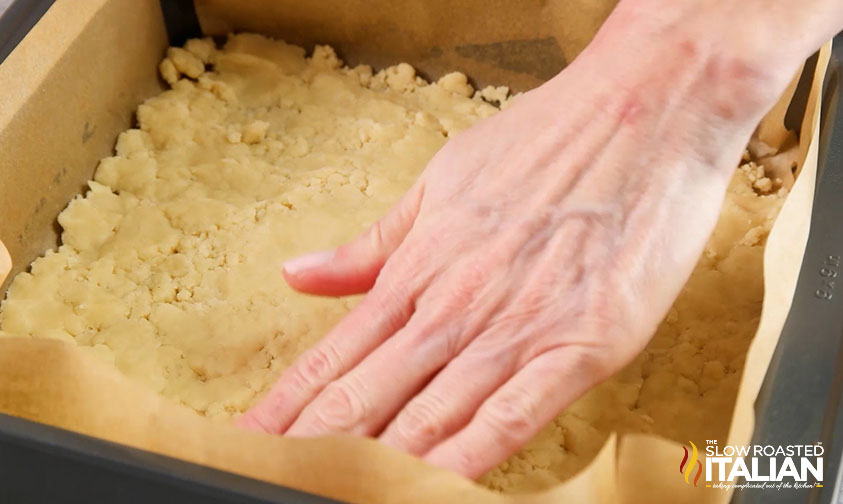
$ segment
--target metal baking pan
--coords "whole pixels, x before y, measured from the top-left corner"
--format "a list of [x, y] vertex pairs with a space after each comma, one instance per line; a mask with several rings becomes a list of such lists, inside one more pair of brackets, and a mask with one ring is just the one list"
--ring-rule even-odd
[[824, 448], [824, 483], [821, 488], [788, 491], [747, 489], [735, 492], [734, 504], [803, 503], [823, 504], [843, 501], [843, 476], [840, 471], [843, 452], [843, 323], [843, 32], [835, 38], [824, 90], [817, 178], [808, 240], [792, 304], [769, 368], [756, 402], [756, 421], [752, 444], [766, 445], [771, 444], [809, 445], [820, 442]]
[[55, 1], [53, 0], [16, 0], [9, 5], [7, 9], [0, 14], [0, 63], [5, 59]]
[[[819, 295], [826, 274], [820, 272], [829, 256], [843, 256], [843, 35], [836, 38], [827, 80], [822, 122], [819, 172], [809, 239], [790, 313], [756, 404], [757, 420], [753, 443], [780, 442], [812, 444], [818, 440], [826, 447], [824, 487], [800, 493], [750, 490], [735, 492], [734, 504], [785, 502], [824, 503], [838, 502], [843, 490], [840, 471], [843, 446], [843, 406], [840, 402], [843, 378], [843, 269], [834, 293]], [[316, 504], [336, 501], [22, 419], [0, 414], [0, 504], [27, 502], [209, 503], [291, 503]], [[16, 0], [0, 18], [0, 62], [12, 51], [54, 0]], [[160, 0], [171, 42], [178, 45], [201, 32], [191, 0]]]
[[115, 503], [128, 504], [153, 502], [158, 504], [196, 502], [207, 504], [328, 504], [336, 501], [202, 466], [18, 418], [0, 414], [0, 472], [2, 479], [0, 486], [0, 503]]

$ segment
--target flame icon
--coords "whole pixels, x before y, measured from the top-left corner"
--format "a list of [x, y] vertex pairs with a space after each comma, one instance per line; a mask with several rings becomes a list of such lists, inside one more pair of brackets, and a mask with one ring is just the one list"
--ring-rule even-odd
[[693, 480], [694, 487], [696, 486], [701, 475], [702, 467], [698, 459], [698, 450], [693, 442], [689, 441], [692, 448], [689, 461], [689, 452], [687, 448], [683, 446], [684, 456], [679, 467], [681, 475], [684, 474], [685, 483], [690, 484], [689, 479], [695, 466], [697, 467], [696, 475]]

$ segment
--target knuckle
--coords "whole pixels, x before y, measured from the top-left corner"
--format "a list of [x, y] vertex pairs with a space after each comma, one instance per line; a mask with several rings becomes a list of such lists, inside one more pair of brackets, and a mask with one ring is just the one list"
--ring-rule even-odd
[[396, 331], [405, 324], [415, 310], [415, 300], [410, 292], [390, 275], [381, 274], [376, 280], [374, 287], [367, 296], [366, 302], [371, 308], [368, 312], [369, 324], [377, 324], [379, 320], [384, 321], [385, 325]]
[[404, 336], [405, 350], [409, 352], [420, 352], [432, 360], [443, 365], [459, 354], [465, 345], [470, 335], [465, 332], [463, 323], [453, 318], [452, 314], [447, 311], [440, 313], [424, 312], [414, 316], [406, 326], [407, 330]]
[[517, 444], [528, 439], [536, 428], [537, 405], [532, 401], [528, 399], [529, 395], [528, 391], [518, 390], [489, 401], [483, 408], [481, 419], [496, 433], [499, 440], [511, 444]]
[[463, 324], [457, 323], [444, 323], [440, 328], [441, 333], [439, 346], [441, 358], [441, 362], [446, 363], [458, 355], [467, 344], [469, 339], [472, 335], [465, 332]]
[[407, 239], [389, 256], [375, 281], [374, 288], [381, 292], [381, 297], [389, 299], [406, 299], [414, 297], [424, 289], [438, 270], [431, 265], [430, 254], [431, 248], [417, 239]]
[[612, 357], [611, 351], [606, 349], [612, 345], [575, 345], [568, 349], [568, 353], [571, 357], [572, 361], [572, 367], [585, 376], [593, 377], [595, 381], [599, 381], [612, 375], [616, 370], [614, 364], [615, 360]]
[[320, 345], [309, 350], [302, 356], [299, 365], [294, 368], [294, 379], [299, 388], [305, 390], [311, 390], [320, 386], [330, 380], [340, 372], [342, 365], [337, 352], [329, 345]]
[[580, 336], [570, 350], [576, 358], [575, 364], [579, 368], [595, 374], [600, 377], [607, 377], [614, 371], [613, 364], [630, 358], [644, 347], [646, 339], [636, 338], [636, 334], [651, 334], [636, 318], [631, 316], [625, 302], [610, 301], [606, 296], [601, 296], [589, 304], [589, 308], [582, 313]]
[[334, 252], [334, 259], [341, 262], [344, 262], [353, 260], [360, 255], [360, 246], [362, 239], [358, 237], [342, 244], [337, 247]]
[[538, 313], [558, 311], [561, 290], [559, 286], [564, 283], [559, 279], [559, 275], [553, 272], [549, 272], [542, 278], [534, 280], [524, 287], [520, 294], [514, 302], [514, 308], [522, 314], [529, 316], [537, 315]]
[[520, 302], [515, 302], [503, 308], [489, 321], [489, 326], [504, 336], [500, 339], [513, 343], [534, 338], [535, 333], [540, 332], [540, 329], [550, 324], [549, 317], [544, 308], [536, 305], [527, 305]]
[[332, 432], [345, 432], [350, 431], [365, 421], [370, 410], [358, 387], [344, 380], [332, 383], [326, 387], [316, 405], [314, 413], [317, 422]]
[[569, 370], [581, 377], [586, 377], [596, 383], [609, 377], [617, 371], [623, 361], [616, 350], [619, 345], [613, 343], [609, 340], [587, 336], [591, 339], [578, 338], [572, 342], [567, 335], [561, 338], [553, 338], [538, 345], [527, 356], [529, 360], [551, 353], [558, 357], [557, 365]]
[[486, 286], [490, 280], [493, 268], [485, 260], [473, 259], [460, 267], [454, 278], [450, 283], [450, 299], [457, 306], [465, 306], [471, 303]]
[[396, 280], [396, 276], [392, 270], [389, 272], [394, 274], [384, 274], [384, 271], [376, 278], [371, 295], [376, 298], [381, 302], [394, 301], [408, 298], [407, 286]]
[[634, 294], [621, 287], [617, 287], [615, 282], [611, 282], [608, 277], [595, 278], [596, 284], [589, 287], [582, 299], [584, 303], [582, 310], [583, 319], [588, 325], [587, 329], [598, 335], [612, 335], [622, 328], [630, 326], [629, 322], [634, 321], [630, 308], [632, 306], [636, 306]]
[[558, 280], [558, 275], [551, 273], [540, 279], [531, 279], [513, 295], [492, 319], [493, 324], [502, 328], [511, 333], [525, 333], [524, 329], [534, 328], [533, 332], [529, 330], [530, 336], [540, 328], [550, 328], [560, 325], [567, 313], [564, 307], [566, 300], [560, 294], [560, 286], [562, 282]]
[[367, 234], [370, 241], [375, 250], [380, 250], [389, 244], [384, 222], [382, 219], [374, 222]]
[[[365, 231], [360, 234], [354, 239], [343, 244], [336, 248], [335, 253], [335, 257], [340, 260], [358, 260], [361, 253], [376, 253], [379, 257], [389, 244], [387, 240], [388, 237], [383, 220], [377, 220]], [[381, 261], [386, 257], [380, 257]]]
[[483, 456], [474, 448], [462, 445], [455, 453], [455, 466], [453, 469], [458, 473], [473, 478], [479, 475], [478, 472], [488, 465], [488, 457]]
[[424, 397], [411, 402], [396, 419], [395, 432], [403, 445], [412, 452], [418, 452], [432, 446], [442, 436], [444, 421], [444, 406], [440, 398], [433, 397]]

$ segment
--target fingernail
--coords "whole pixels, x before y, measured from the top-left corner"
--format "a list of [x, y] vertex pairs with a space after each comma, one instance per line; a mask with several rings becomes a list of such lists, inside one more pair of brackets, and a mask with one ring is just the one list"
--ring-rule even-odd
[[323, 265], [331, 260], [334, 256], [334, 251], [329, 250], [327, 251], [315, 252], [289, 260], [283, 264], [283, 268], [287, 273], [296, 274]]

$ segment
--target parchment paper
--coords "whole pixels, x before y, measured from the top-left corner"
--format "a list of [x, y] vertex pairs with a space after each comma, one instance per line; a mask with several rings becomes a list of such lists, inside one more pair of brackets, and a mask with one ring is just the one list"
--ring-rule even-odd
[[326, 43], [336, 47], [341, 57], [350, 64], [366, 63], [380, 68], [402, 61], [412, 64], [422, 75], [434, 79], [455, 69], [461, 70], [481, 86], [505, 84], [518, 91], [529, 89], [552, 77], [573, 60], [588, 43], [616, 4], [617, 0], [428, 0], [422, 2], [385, 0], [324, 0], [309, 2], [294, 0], [251, 0], [247, 2], [228, 0], [195, 0], [203, 32], [214, 36], [239, 31], [263, 33], [309, 48], [315, 43]]
[[[582, 502], [587, 503], [727, 502], [727, 492], [687, 486], [677, 471], [682, 452], [679, 444], [647, 435], [627, 435], [620, 441], [612, 435], [594, 462], [569, 481], [540, 495], [501, 496], [456, 475], [430, 467], [416, 459], [366, 439], [343, 437], [309, 440], [298, 440], [245, 432], [227, 424], [213, 422], [160, 397], [66, 343], [48, 340], [0, 339], [0, 411], [63, 428], [346, 501], [364, 503], [413, 502], [508, 503]], [[800, 175], [769, 237], [764, 266], [766, 292], [761, 323], [747, 359], [729, 438], [730, 445], [749, 442], [753, 420], [752, 406], [788, 310], [807, 235], [816, 166], [819, 90], [829, 54], [826, 47], [817, 70], [800, 142], [806, 154]], [[271, 22], [244, 6], [239, 10], [223, 0], [203, 0], [198, 3], [206, 25], [211, 19], [219, 29]], [[769, 134], [784, 136], [779, 106], [763, 124]], [[119, 0], [97, 0], [98, 7], [88, 14], [93, 18], [104, 9], [141, 4]], [[76, 2], [60, 2], [45, 26], [57, 28], [62, 19], [57, 13]], [[20, 99], [23, 108], [50, 102], [33, 94]], [[8, 270], [5, 250], [0, 246], [0, 280]], [[8, 134], [15, 117], [0, 115], [5, 121], [0, 136]], [[602, 21], [605, 8], [615, 2], [607, 1], [590, 21]], [[517, 30], [526, 30], [527, 18], [513, 23]], [[555, 2], [531, 10], [538, 16]], [[427, 72], [436, 71], [436, 58], [431, 58]], [[31, 85], [50, 80], [49, 72]], [[392, 13], [393, 19], [403, 20], [406, 14]], [[8, 146], [0, 141], [0, 148], [5, 156]], [[371, 19], [386, 20], [380, 12]], [[321, 15], [314, 6], [313, 19]], [[591, 36], [583, 35], [580, 46]], [[440, 37], [452, 35], [447, 29]], [[568, 2], [569, 7], [584, 2]], [[50, 35], [46, 27], [41, 36]], [[54, 205], [63, 206], [67, 199]]]

